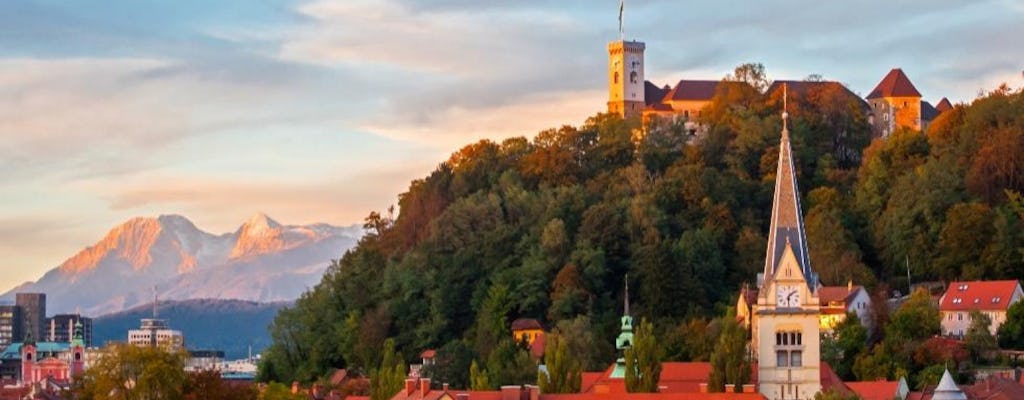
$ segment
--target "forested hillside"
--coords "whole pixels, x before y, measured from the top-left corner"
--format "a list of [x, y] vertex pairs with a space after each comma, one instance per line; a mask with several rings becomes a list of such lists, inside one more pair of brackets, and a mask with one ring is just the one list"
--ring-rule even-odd
[[[271, 329], [273, 344], [265, 353], [260, 378], [287, 382], [315, 380], [337, 366], [369, 371], [379, 365], [384, 340], [391, 337], [406, 360], [414, 361], [423, 349], [437, 348], [443, 364], [431, 372], [457, 387], [467, 385], [471, 361], [490, 368], [493, 385], [495, 368], [516, 363], [515, 352], [507, 353], [510, 321], [520, 317], [535, 318], [574, 336], [574, 352], [590, 368], [605, 368], [612, 360], [627, 273], [633, 314], [653, 321], [668, 360], [707, 360], [716, 327], [709, 320], [733, 305], [740, 287], [762, 270], [781, 126], [779, 93], [766, 94], [763, 67], [745, 64], [728, 79], [745, 81], [751, 85], [725, 85], [703, 116], [711, 127], [706, 136], [691, 143], [681, 124], [656, 124], [638, 141], [632, 137], [640, 122], [599, 113], [578, 127], [566, 126], [500, 142], [482, 141], [465, 146], [398, 197], [399, 214], [372, 212], [366, 221], [370, 234], [329, 268], [320, 284], [278, 315]], [[1013, 207], [1004, 188], [1020, 192], [1024, 186], [1024, 93], [1000, 90], [942, 115], [927, 133], [900, 131], [888, 140], [871, 140], [865, 107], [842, 90], [824, 88], [789, 97], [791, 131], [812, 262], [825, 284], [844, 284], [850, 279], [875, 291], [905, 288], [908, 262], [915, 281], [966, 278], [1018, 278], [1023, 276], [1021, 210]]]

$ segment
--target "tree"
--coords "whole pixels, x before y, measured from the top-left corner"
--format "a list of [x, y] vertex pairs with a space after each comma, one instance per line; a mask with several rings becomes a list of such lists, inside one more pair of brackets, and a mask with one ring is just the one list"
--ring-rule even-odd
[[104, 399], [121, 400], [146, 399], [158, 400], [171, 399], [182, 399], [188, 378], [184, 370], [186, 354], [184, 351], [174, 351], [160, 347], [142, 347], [125, 344], [113, 344], [106, 347], [91, 367], [85, 371], [81, 378], [75, 381], [74, 393], [82, 400]]
[[489, 381], [489, 377], [486, 370], [482, 370], [479, 366], [476, 360], [473, 360], [470, 367], [469, 377], [470, 381], [470, 390], [483, 391], [492, 390], [492, 386]]
[[426, 377], [431, 378], [433, 382], [448, 382], [452, 388], [465, 388], [469, 386], [469, 379], [468, 372], [474, 359], [473, 350], [462, 340], [455, 339], [449, 342], [443, 346], [437, 351], [434, 364], [424, 367], [422, 375]]
[[816, 393], [813, 400], [857, 400], [861, 398], [854, 393], [848, 394], [844, 394], [835, 389], [829, 389], [829, 390]]
[[544, 362], [547, 368], [546, 372], [542, 371], [538, 372], [538, 385], [542, 393], [578, 393], [581, 388], [582, 371], [580, 363], [570, 351], [567, 341], [558, 333], [547, 334], [544, 355]]
[[214, 369], [206, 369], [189, 373], [184, 390], [184, 400], [256, 400], [258, 393], [254, 385], [237, 386], [229, 384], [221, 378], [221, 372]]
[[371, 400], [384, 400], [389, 399], [401, 390], [406, 376], [406, 370], [405, 361], [400, 354], [396, 353], [394, 340], [389, 338], [384, 341], [381, 352], [383, 354], [381, 363], [378, 368], [373, 371], [370, 378], [371, 386]]
[[1017, 301], [1008, 308], [1006, 320], [998, 329], [998, 342], [1000, 347], [1008, 349], [1024, 350], [1024, 301]]
[[868, 333], [857, 314], [853, 312], [848, 312], [844, 320], [835, 326], [831, 334], [824, 334], [821, 343], [822, 360], [828, 363], [840, 377], [846, 380], [850, 380], [854, 377], [853, 370], [854, 362], [867, 348]]
[[990, 332], [991, 319], [988, 315], [973, 309], [970, 313], [971, 323], [965, 335], [965, 342], [968, 350], [974, 362], [977, 363], [990, 359], [992, 352], [998, 349], [998, 345], [995, 338]]
[[653, 330], [653, 325], [644, 318], [636, 328], [634, 334], [632, 346], [625, 350], [625, 381], [627, 391], [631, 393], [644, 392], [652, 393], [658, 391], [658, 384], [661, 372], [661, 349]]
[[271, 382], [261, 392], [258, 397], [259, 400], [306, 400], [307, 397], [300, 394], [292, 394], [290, 388], [281, 383], [275, 382]]
[[537, 377], [537, 365], [532, 358], [528, 348], [526, 342], [514, 342], [507, 338], [502, 340], [490, 355], [487, 361], [487, 372], [489, 376], [488, 381], [495, 388], [508, 385], [520, 385], [536, 383]]
[[749, 382], [751, 377], [751, 366], [746, 354], [747, 346], [747, 338], [746, 331], [735, 318], [734, 312], [730, 309], [722, 323], [722, 330], [715, 348], [711, 355], [711, 363], [712, 369], [708, 385], [710, 391], [720, 392], [725, 390], [725, 384], [734, 384], [736, 388], [741, 388], [743, 384]]
[[904, 343], [910, 341], [918, 341], [940, 333], [941, 329], [941, 318], [937, 308], [933, 303], [930, 295], [926, 289], [919, 287], [910, 297], [891, 317], [889, 322], [885, 329], [886, 334], [885, 342], [891, 344]]

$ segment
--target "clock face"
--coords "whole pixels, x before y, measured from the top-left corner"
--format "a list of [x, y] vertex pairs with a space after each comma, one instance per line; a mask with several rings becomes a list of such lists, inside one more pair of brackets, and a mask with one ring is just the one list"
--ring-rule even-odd
[[800, 293], [797, 287], [793, 286], [779, 286], [776, 291], [777, 300], [776, 305], [782, 307], [798, 307], [800, 304]]

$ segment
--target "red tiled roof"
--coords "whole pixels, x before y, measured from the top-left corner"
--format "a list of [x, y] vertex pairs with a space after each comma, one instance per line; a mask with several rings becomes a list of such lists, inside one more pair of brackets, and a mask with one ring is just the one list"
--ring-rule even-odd
[[997, 400], [1003, 400], [1024, 399], [1024, 385], [1016, 381], [1004, 378], [992, 376], [973, 385], [964, 387], [962, 389], [968, 397], [974, 399]]
[[436, 355], [436, 350], [434, 349], [428, 349], [424, 351], [423, 351], [420, 356], [421, 359], [433, 359]]
[[714, 97], [720, 81], [704, 80], [680, 80], [675, 87], [665, 95], [662, 101], [685, 101], [689, 100], [704, 101], [709, 101]]
[[953, 107], [949, 100], [948, 99], [944, 97], [938, 103], [935, 108], [939, 113], [940, 113], [951, 110]]
[[847, 387], [838, 375], [834, 371], [827, 362], [821, 362], [819, 372], [820, 380], [822, 387], [822, 391], [826, 391], [833, 390], [845, 396], [853, 395], [853, 391], [848, 387]]
[[899, 68], [894, 68], [883, 78], [875, 88], [866, 98], [871, 99], [885, 97], [921, 97], [921, 95], [904, 72]]
[[781, 98], [784, 86], [788, 95], [791, 100], [795, 98], [804, 98], [809, 97], [809, 92], [816, 92], [820, 93], [825, 90], [835, 90], [859, 104], [863, 110], [870, 111], [870, 105], [863, 99], [840, 82], [830, 81], [805, 81], [783, 80], [775, 80], [769, 87], [766, 92], [767, 96], [773, 98]]
[[511, 330], [521, 330], [542, 329], [541, 324], [535, 319], [520, 318], [514, 321], [511, 326]]
[[600, 372], [582, 372], [581, 377], [581, 392], [584, 393], [590, 392], [593, 387], [606, 373], [602, 371]]
[[661, 101], [670, 90], [671, 89], [667, 86], [660, 88], [649, 81], [645, 81], [644, 84], [645, 90], [644, 94], [645, 100], [645, 104], [649, 106], [651, 105], [660, 103]]
[[336, 386], [341, 384], [347, 377], [347, 369], [336, 369], [334, 373], [333, 372], [329, 378], [329, 381], [331, 384]]
[[826, 306], [832, 302], [840, 302], [846, 305], [851, 301], [853, 297], [859, 290], [863, 290], [863, 286], [857, 285], [852, 287], [852, 289], [847, 286], [826, 286], [819, 288], [818, 293], [819, 301], [822, 306]]
[[[613, 395], [589, 393], [569, 394], [542, 394], [539, 396], [540, 400], [606, 400], [617, 399], [640, 400], [763, 400], [766, 398], [759, 393], [663, 393], [618, 393]], [[471, 394], [469, 400], [476, 400]]]
[[867, 400], [891, 400], [896, 397], [899, 386], [899, 381], [870, 381], [866, 382], [846, 382], [845, 385], [851, 389], [860, 399]]
[[986, 281], [952, 282], [941, 299], [939, 307], [941, 311], [995, 310], [1006, 311], [1015, 293], [1020, 292], [1020, 283], [1015, 280], [1006, 280], [1004, 281]]

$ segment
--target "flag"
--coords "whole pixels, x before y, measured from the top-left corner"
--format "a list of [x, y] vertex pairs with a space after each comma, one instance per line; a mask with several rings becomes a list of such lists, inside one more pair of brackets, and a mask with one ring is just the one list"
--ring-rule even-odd
[[626, 0], [620, 0], [619, 3], [619, 11], [618, 16], [619, 28], [620, 36], [623, 35], [623, 21], [624, 5], [624, 1]]

